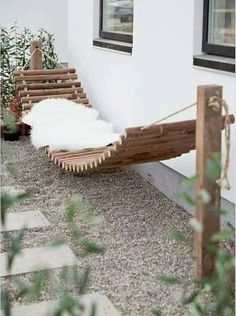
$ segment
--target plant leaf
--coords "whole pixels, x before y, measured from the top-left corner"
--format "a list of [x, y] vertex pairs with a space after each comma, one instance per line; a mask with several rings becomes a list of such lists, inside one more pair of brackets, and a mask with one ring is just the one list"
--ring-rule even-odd
[[159, 282], [171, 285], [179, 284], [181, 283], [181, 279], [180, 278], [175, 276], [161, 275], [162, 276], [158, 276], [156, 279], [157, 282]]

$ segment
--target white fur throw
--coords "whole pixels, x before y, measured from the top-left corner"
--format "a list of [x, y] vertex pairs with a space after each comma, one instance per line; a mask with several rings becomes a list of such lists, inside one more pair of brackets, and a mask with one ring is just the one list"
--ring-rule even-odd
[[31, 111], [23, 117], [22, 121], [32, 127], [31, 134], [31, 140], [33, 145], [37, 148], [47, 146], [51, 149], [56, 150], [66, 150], [73, 151], [90, 148], [105, 146], [119, 139], [119, 134], [114, 133], [112, 124], [106, 122], [98, 118], [99, 113], [95, 109], [87, 108], [84, 106], [65, 99], [46, 99], [34, 105]]

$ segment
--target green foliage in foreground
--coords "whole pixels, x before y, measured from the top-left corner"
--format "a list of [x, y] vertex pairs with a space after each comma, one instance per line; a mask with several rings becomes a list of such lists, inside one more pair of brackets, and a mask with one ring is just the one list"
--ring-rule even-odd
[[[16, 297], [32, 301], [37, 300], [40, 296], [47, 285], [54, 285], [54, 291], [58, 299], [58, 303], [52, 316], [62, 316], [65, 312], [68, 315], [84, 315], [84, 307], [79, 295], [85, 294], [89, 280], [90, 268], [86, 267], [84, 271], [80, 271], [77, 266], [63, 268], [58, 278], [48, 271], [41, 271], [34, 273], [30, 281], [20, 281], [16, 279], [14, 283], [17, 288], [17, 293]], [[99, 254], [104, 252], [103, 248], [85, 237], [83, 233], [79, 231], [75, 223], [75, 219], [79, 209], [84, 210], [81, 217], [83, 221], [92, 224], [99, 224], [102, 220], [100, 217], [93, 215], [90, 209], [81, 199], [75, 199], [68, 202], [64, 208], [66, 221], [71, 230], [71, 233], [75, 243], [81, 246], [81, 256], [88, 255], [94, 253]], [[21, 253], [21, 246], [24, 236], [24, 228], [17, 233], [13, 234], [5, 232], [4, 236], [8, 244], [8, 270], [11, 271], [15, 258]], [[3, 190], [1, 193], [1, 204], [2, 206], [1, 221], [3, 225], [5, 223], [6, 215], [9, 208], [16, 203], [18, 203], [28, 196], [26, 193], [13, 193]], [[1, 291], [1, 305], [5, 316], [11, 316], [11, 303], [10, 294], [7, 289], [3, 287]], [[59, 239], [55, 240], [50, 243], [50, 247], [57, 247], [66, 242], [66, 236]], [[96, 316], [96, 307], [94, 304], [90, 309], [91, 311], [90, 316]], [[76, 297], [70, 293], [71, 288], [76, 289], [78, 296]], [[12, 277], [9, 277], [10, 281], [13, 283]]]
[[[189, 306], [190, 314], [193, 316], [235, 316], [235, 277], [235, 256], [228, 251], [217, 247], [215, 243], [221, 243], [235, 237], [234, 236], [234, 230], [230, 228], [226, 228], [214, 234], [210, 237], [212, 244], [204, 246], [216, 253], [215, 254], [215, 272], [212, 277], [196, 279], [186, 280], [177, 276], [161, 275], [157, 277], [157, 282], [172, 286], [185, 285], [194, 285], [194, 290], [187, 297], [183, 297], [182, 303]], [[216, 181], [220, 173], [220, 157], [218, 154], [214, 154], [207, 164], [207, 175], [211, 181]], [[195, 200], [190, 193], [191, 189], [195, 186], [196, 176], [195, 176], [183, 182], [183, 190], [180, 195], [184, 202], [194, 206], [195, 204]], [[180, 232], [175, 231], [171, 231], [170, 236], [177, 241], [189, 243], [188, 238]], [[203, 204], [208, 204], [212, 198], [207, 191], [203, 189], [197, 193]], [[195, 232], [205, 228], [201, 224], [194, 219], [191, 220], [191, 225]], [[228, 212], [224, 210], [212, 209], [211, 212], [216, 216], [224, 215]], [[161, 315], [161, 311], [153, 310], [153, 315]], [[208, 296], [208, 300], [206, 300], [206, 296]]]
[[16, 24], [10, 28], [0, 27], [0, 65], [1, 73], [0, 71], [1, 83], [1, 108], [8, 108], [11, 99], [14, 95], [15, 85], [13, 77], [13, 71], [22, 69], [26, 64], [25, 70], [29, 69], [29, 64], [27, 64], [31, 54], [30, 51], [30, 40], [41, 40], [43, 45], [43, 51], [46, 53], [43, 58], [43, 67], [49, 69], [56, 68], [56, 63], [47, 57], [46, 54], [50, 56], [54, 60], [58, 60], [58, 57], [55, 51], [55, 42], [54, 35], [47, 32], [44, 28], [40, 28], [34, 35], [30, 29], [25, 28], [21, 31]]

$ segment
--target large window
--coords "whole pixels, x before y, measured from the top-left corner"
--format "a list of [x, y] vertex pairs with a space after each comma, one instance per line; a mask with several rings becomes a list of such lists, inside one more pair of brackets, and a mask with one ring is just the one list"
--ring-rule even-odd
[[101, 6], [100, 33], [100, 37], [102, 38], [132, 43], [133, 23], [133, 0], [101, 0]]
[[203, 51], [209, 54], [225, 56], [230, 57], [235, 57], [235, 0], [204, 0], [204, 15], [203, 38]]

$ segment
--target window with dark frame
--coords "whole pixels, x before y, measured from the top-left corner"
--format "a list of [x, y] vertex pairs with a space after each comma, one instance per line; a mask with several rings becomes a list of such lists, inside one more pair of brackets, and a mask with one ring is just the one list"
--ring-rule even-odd
[[107, 39], [129, 43], [133, 43], [133, 0], [100, 0], [100, 38]]
[[235, 0], [204, 0], [204, 6], [203, 29], [203, 52], [209, 54], [222, 56], [229, 57], [235, 57]]

